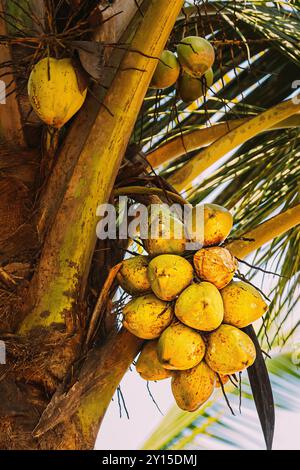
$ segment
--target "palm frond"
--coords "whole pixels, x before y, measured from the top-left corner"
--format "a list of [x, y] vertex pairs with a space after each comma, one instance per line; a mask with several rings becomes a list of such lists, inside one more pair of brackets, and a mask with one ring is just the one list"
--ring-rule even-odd
[[[209, 38], [216, 47], [215, 82], [206, 99], [201, 99], [191, 104], [184, 103], [179, 100], [173, 87], [162, 92], [150, 91], [145, 101], [142, 112], [135, 131], [135, 140], [145, 145], [145, 149], [152, 149], [171, 136], [192, 128], [208, 125], [212, 122], [251, 115], [272, 106], [291, 94], [291, 82], [297, 79], [299, 71], [299, 44], [300, 25], [298, 8], [283, 7], [281, 2], [262, 2], [250, 1], [246, 2], [226, 1], [221, 2], [207, 1], [194, 1], [194, 14], [187, 18], [179, 20], [168, 47], [174, 48], [184, 35], [200, 34]], [[214, 15], [204, 13], [211, 5], [216, 10]], [[276, 85], [277, 94], [273, 93]]]
[[300, 52], [298, 45], [300, 37], [300, 30], [299, 26], [300, 14], [299, 6], [294, 1], [292, 6], [287, 5], [288, 2], [275, 1], [271, 4], [264, 1], [248, 1], [244, 3], [238, 2], [227, 2], [226, 8], [234, 13], [237, 19], [248, 25], [254, 31], [274, 44], [274, 46], [287, 55], [297, 64], [299, 64]]

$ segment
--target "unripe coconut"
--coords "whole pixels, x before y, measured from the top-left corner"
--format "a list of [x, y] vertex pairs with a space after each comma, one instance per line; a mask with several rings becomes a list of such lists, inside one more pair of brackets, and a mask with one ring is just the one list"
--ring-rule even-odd
[[250, 366], [254, 363], [256, 356], [256, 351], [255, 346], [250, 338], [247, 334], [235, 327], [227, 324], [222, 324], [218, 329], [210, 334], [208, 340], [208, 344], [205, 357], [207, 364], [216, 372], [223, 375], [230, 375], [243, 370]]
[[200, 37], [194, 36], [183, 38], [179, 45], [178, 43], [177, 49], [178, 59], [184, 71], [190, 75], [196, 77], [200, 77], [204, 75], [213, 64], [215, 59], [215, 55], [213, 47], [206, 39]]
[[144, 240], [144, 245], [146, 250], [150, 255], [154, 256], [162, 254], [183, 254], [185, 251], [187, 241], [185, 237], [185, 231], [184, 226], [180, 220], [168, 209], [161, 205], [153, 205], [151, 209], [151, 213], [148, 220], [148, 238]]
[[150, 282], [148, 278], [148, 270], [149, 258], [146, 256], [134, 256], [134, 257], [124, 260], [120, 269], [117, 276], [117, 280], [124, 291], [132, 295], [141, 294], [151, 290]]
[[249, 284], [242, 281], [233, 281], [221, 291], [224, 305], [224, 322], [239, 328], [243, 328], [249, 325], [261, 317], [268, 310], [268, 306], [259, 291]]
[[[230, 233], [233, 225], [233, 218], [230, 212], [225, 208], [219, 205], [213, 204], [204, 204], [203, 211], [199, 210], [199, 206], [194, 207], [191, 214], [192, 220], [192, 229], [195, 234], [197, 232], [198, 223], [201, 228], [204, 223], [203, 239], [199, 240], [191, 235], [191, 240], [194, 242], [198, 242], [203, 244], [203, 246], [218, 245], [226, 239]], [[199, 229], [198, 233], [202, 232]]]
[[201, 248], [194, 256], [194, 266], [197, 274], [200, 279], [210, 282], [220, 289], [224, 288], [232, 279], [238, 267], [237, 259], [226, 248], [218, 247]]
[[213, 71], [211, 67], [204, 75], [204, 76], [200, 78], [196, 78], [191, 76], [184, 72], [180, 76], [178, 84], [178, 89], [180, 97], [183, 101], [187, 102], [194, 101], [206, 94], [208, 89], [212, 86], [213, 82]]
[[70, 120], [76, 112], [80, 109], [84, 102], [87, 94], [87, 89], [80, 91], [75, 70], [70, 59], [67, 58], [58, 60], [54, 58], [44, 58], [35, 65], [30, 75], [28, 83], [28, 93], [30, 102], [34, 110], [40, 118], [45, 123], [56, 128], [60, 128]]
[[177, 255], [166, 254], [158, 256], [149, 263], [148, 271], [148, 275], [152, 289], [156, 296], [163, 300], [170, 301], [174, 299], [192, 282], [194, 274], [192, 265], [184, 258]]
[[156, 89], [162, 89], [167, 88], [173, 85], [177, 80], [179, 76], [180, 70], [180, 66], [177, 58], [174, 53], [168, 50], [164, 50], [161, 56], [155, 71], [151, 82], [150, 87]]
[[173, 316], [173, 309], [169, 304], [159, 299], [153, 294], [145, 294], [147, 295], [140, 296], [133, 299], [124, 307], [123, 312], [124, 317], [123, 324], [126, 329], [136, 336], [143, 339], [154, 339], [159, 337], [164, 330], [171, 323]]
[[203, 359], [205, 352], [205, 344], [200, 334], [192, 329], [178, 322], [170, 325], [162, 334], [159, 339], [157, 349], [158, 353], [158, 357], [161, 363], [166, 369], [177, 370], [184, 370], [192, 368], [196, 365]]
[[212, 284], [207, 282], [200, 282], [202, 283], [192, 285], [186, 288], [181, 294], [177, 300], [175, 306], [175, 315], [184, 324], [198, 330], [207, 331], [211, 331], [219, 327], [223, 320], [224, 310], [222, 298], [220, 293], [216, 287]]
[[172, 376], [172, 371], [165, 369], [159, 361], [157, 353], [157, 346], [158, 342], [159, 341], [155, 340], [147, 342], [144, 346], [136, 364], [136, 369], [143, 379], [148, 380], [162, 380], [168, 378]]
[[175, 372], [171, 384], [172, 388], [172, 392], [178, 406], [183, 410], [191, 412], [195, 411], [208, 400], [213, 393], [216, 381], [216, 375], [203, 360], [202, 362], [195, 367], [189, 370], [180, 372]]

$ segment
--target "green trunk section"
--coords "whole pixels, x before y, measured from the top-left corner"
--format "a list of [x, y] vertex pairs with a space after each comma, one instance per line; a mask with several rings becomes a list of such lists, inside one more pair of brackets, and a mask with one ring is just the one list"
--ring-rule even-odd
[[159, 58], [183, 4], [183, 0], [152, 0], [141, 25], [137, 31], [131, 45], [132, 50], [141, 52], [128, 52], [122, 62], [120, 69], [113, 82], [104, 101], [105, 107], [101, 108], [81, 153], [61, 206], [45, 244], [37, 274], [32, 282], [35, 287], [35, 306], [22, 325], [20, 330], [23, 335], [38, 326], [47, 327], [52, 323], [65, 325], [65, 319], [72, 310], [78, 298], [78, 293], [87, 275], [96, 240], [96, 207], [108, 201], [121, 162], [146, 92], [158, 61], [148, 56]]

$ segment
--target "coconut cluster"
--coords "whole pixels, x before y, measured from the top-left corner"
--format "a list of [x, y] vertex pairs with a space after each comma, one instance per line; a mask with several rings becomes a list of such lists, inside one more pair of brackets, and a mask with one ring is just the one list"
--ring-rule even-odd
[[123, 326], [137, 337], [147, 340], [136, 364], [136, 369], [144, 380], [161, 380], [172, 376], [172, 392], [179, 407], [188, 411], [195, 411], [210, 397], [214, 389], [226, 383], [230, 376], [245, 369], [254, 363], [256, 356], [256, 349], [251, 339], [242, 329], [261, 317], [267, 311], [267, 305], [259, 291], [247, 283], [233, 280], [238, 264], [236, 258], [222, 245], [232, 229], [233, 221], [230, 212], [217, 205], [207, 203], [204, 207], [204, 247], [193, 254], [193, 258], [184, 252], [182, 243], [158, 238], [147, 240], [148, 256], [136, 256], [124, 261], [118, 274], [119, 285], [133, 297], [123, 308]]
[[160, 89], [168, 88], [177, 82], [178, 93], [181, 99], [186, 102], [194, 101], [207, 93], [207, 91], [213, 83], [214, 76], [212, 67], [215, 59], [215, 55], [214, 50], [210, 42], [203, 38], [196, 36], [190, 36], [183, 39], [177, 46], [177, 55], [169, 50], [163, 51], [151, 82], [151, 88]]

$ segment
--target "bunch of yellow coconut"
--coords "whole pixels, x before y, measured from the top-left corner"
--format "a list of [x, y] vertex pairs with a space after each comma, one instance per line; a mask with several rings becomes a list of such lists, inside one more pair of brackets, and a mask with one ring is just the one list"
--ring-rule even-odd
[[155, 381], [172, 377], [172, 391], [178, 406], [184, 410], [193, 411], [199, 408], [210, 396], [215, 388], [226, 383], [230, 376], [252, 365], [256, 357], [255, 347], [251, 339], [241, 328], [245, 327], [261, 317], [267, 311], [267, 306], [261, 294], [253, 287], [245, 282], [232, 280], [238, 266], [237, 261], [225, 247], [221, 246], [230, 233], [233, 223], [231, 213], [219, 205], [208, 204], [204, 206], [204, 246], [196, 252], [192, 252], [192, 260], [185, 250], [187, 239], [147, 239], [145, 243], [149, 256], [136, 256], [124, 261], [118, 275], [119, 285], [133, 297], [123, 308], [123, 326], [137, 337], [147, 340], [137, 361], [136, 367], [143, 379]]
[[213, 47], [206, 39], [195, 36], [190, 36], [183, 39], [177, 46], [177, 56], [172, 52], [168, 50], [163, 51], [156, 69], [150, 87], [157, 89], [162, 89], [167, 88], [173, 85], [177, 82], [177, 86], [180, 98], [185, 102], [194, 101], [204, 95], [213, 83], [214, 77], [212, 67], [215, 59], [215, 55]]

